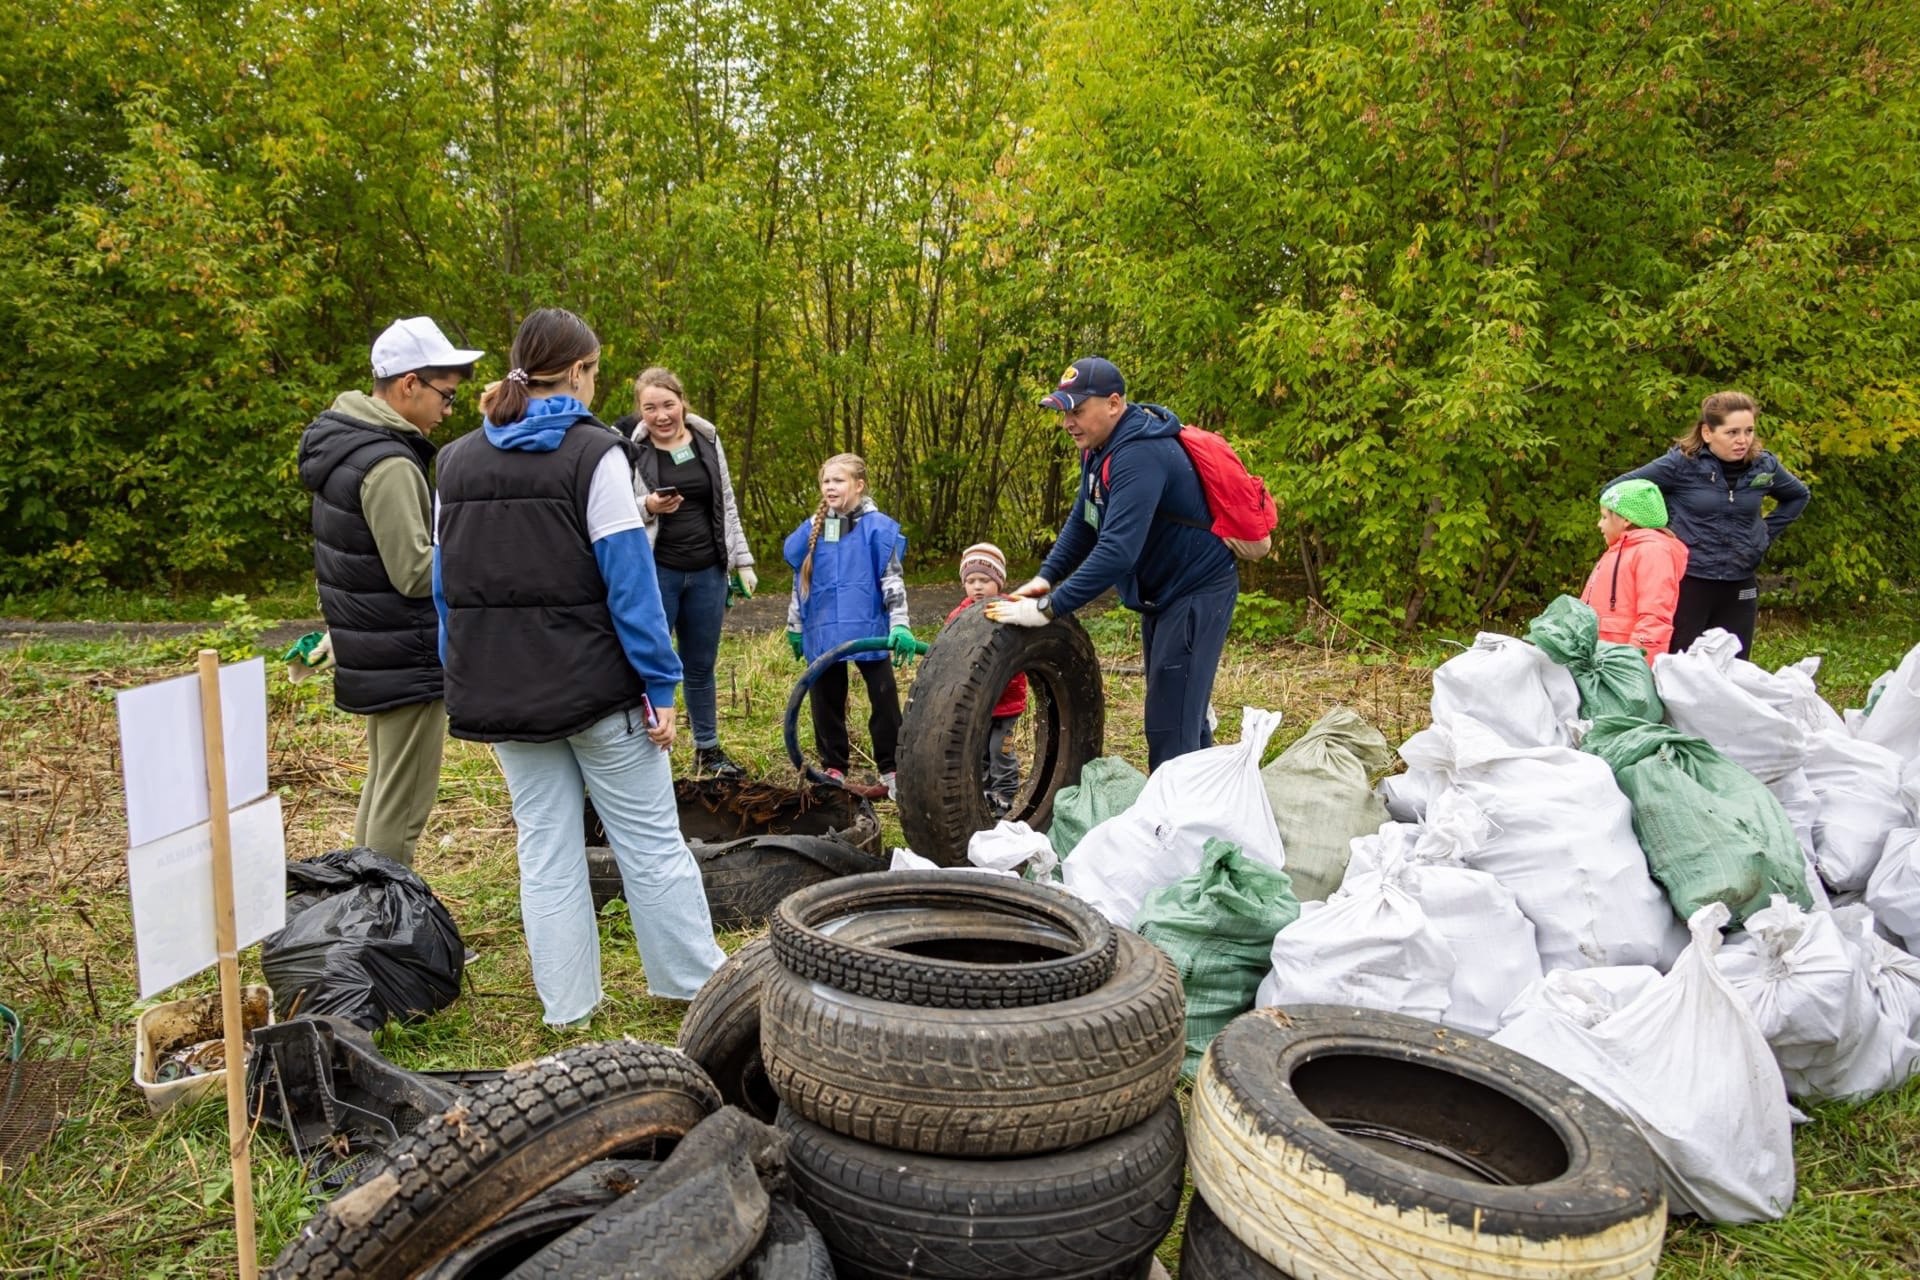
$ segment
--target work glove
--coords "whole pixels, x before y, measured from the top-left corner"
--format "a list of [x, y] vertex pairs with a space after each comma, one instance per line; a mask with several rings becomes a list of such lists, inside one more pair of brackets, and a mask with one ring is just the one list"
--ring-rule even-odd
[[1029, 627], [1043, 627], [1052, 620], [1049, 598], [1043, 597], [1039, 600], [1028, 598], [994, 600], [987, 604], [984, 611], [989, 619], [996, 622]]
[[727, 604], [730, 608], [736, 599], [744, 600], [752, 598], [757, 589], [757, 576], [751, 566], [742, 566], [734, 571], [729, 577], [728, 583]]
[[804, 660], [804, 641], [802, 632], [790, 630], [786, 633], [793, 656], [796, 660]]
[[1025, 597], [1039, 597], [1049, 593], [1052, 585], [1043, 577], [1037, 576], [1010, 590], [1007, 594], [1016, 598]]
[[307, 633], [299, 638], [281, 657], [289, 664], [289, 679], [297, 684], [323, 671], [334, 669], [334, 663], [330, 631]]
[[891, 630], [888, 637], [889, 646], [892, 651], [892, 664], [896, 669], [910, 664], [918, 657], [925, 654], [929, 648], [928, 644], [917, 639], [908, 627], [896, 624]]

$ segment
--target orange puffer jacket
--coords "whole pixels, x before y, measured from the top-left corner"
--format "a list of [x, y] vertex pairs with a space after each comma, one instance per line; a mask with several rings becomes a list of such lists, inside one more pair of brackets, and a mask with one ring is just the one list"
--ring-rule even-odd
[[1655, 655], [1668, 652], [1680, 583], [1688, 560], [1688, 548], [1668, 531], [1633, 527], [1605, 551], [1589, 577], [1580, 599], [1599, 614], [1599, 639], [1642, 647], [1650, 664]]

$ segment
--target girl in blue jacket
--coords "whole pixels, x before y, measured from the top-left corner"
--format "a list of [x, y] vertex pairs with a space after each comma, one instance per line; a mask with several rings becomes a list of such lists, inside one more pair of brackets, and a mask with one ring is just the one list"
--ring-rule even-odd
[[[926, 649], [910, 630], [902, 565], [907, 541], [898, 523], [880, 511], [867, 494], [867, 466], [858, 455], [847, 453], [828, 458], [818, 473], [821, 499], [815, 513], [785, 538], [784, 558], [796, 572], [786, 627], [795, 658], [811, 663], [848, 640], [886, 636], [896, 667]], [[887, 649], [859, 653], [853, 660], [865, 682], [870, 705], [869, 728], [882, 787], [862, 789], [869, 796], [891, 795], [895, 788], [895, 756], [902, 713]], [[824, 668], [811, 686], [810, 703], [816, 744], [828, 776], [844, 784], [851, 753], [847, 724], [848, 675], [845, 661]]]
[[[1785, 468], [1771, 452], [1759, 448], [1755, 433], [1758, 404], [1743, 392], [1725, 391], [1705, 397], [1695, 425], [1661, 458], [1609, 481], [1607, 488], [1629, 479], [1648, 479], [1660, 489], [1669, 513], [1671, 530], [1690, 552], [1675, 611], [1671, 650], [1680, 653], [1707, 629], [1722, 628], [1738, 636], [1743, 658], [1750, 647], [1757, 611], [1757, 569], [1768, 547], [1803, 511], [1811, 497], [1807, 486]], [[1777, 503], [1770, 514], [1763, 514], [1763, 502], [1770, 497]]]

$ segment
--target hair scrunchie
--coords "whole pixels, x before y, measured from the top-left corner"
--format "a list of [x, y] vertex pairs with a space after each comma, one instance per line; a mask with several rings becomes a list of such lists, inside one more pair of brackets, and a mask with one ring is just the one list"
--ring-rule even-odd
[[516, 367], [507, 373], [506, 380], [524, 386], [528, 385], [529, 377], [525, 369]]

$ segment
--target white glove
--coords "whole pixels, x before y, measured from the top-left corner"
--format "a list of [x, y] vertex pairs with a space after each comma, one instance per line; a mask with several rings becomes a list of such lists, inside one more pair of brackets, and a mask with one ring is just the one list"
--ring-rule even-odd
[[735, 572], [749, 598], [757, 592], [758, 582], [757, 576], [751, 566], [741, 566]]
[[1039, 602], [1029, 597], [1010, 600], [996, 600], [987, 604], [984, 611], [991, 621], [1029, 627], [1042, 627], [1052, 621]]
[[1017, 597], [1037, 597], [1047, 594], [1051, 589], [1051, 585], [1045, 578], [1037, 576], [1012, 589], [1008, 594]]

